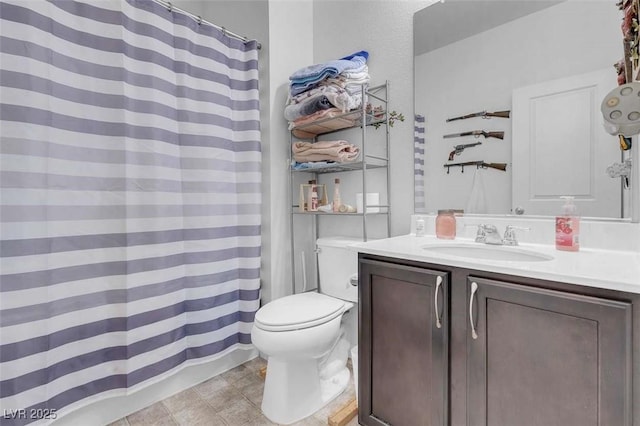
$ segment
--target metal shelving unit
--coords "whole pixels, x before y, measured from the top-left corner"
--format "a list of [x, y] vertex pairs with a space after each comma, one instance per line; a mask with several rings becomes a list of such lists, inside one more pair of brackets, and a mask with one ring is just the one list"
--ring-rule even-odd
[[[389, 127], [389, 84], [387, 80], [384, 84], [362, 89], [362, 105], [360, 109], [347, 112], [334, 117], [322, 119], [317, 121], [296, 127], [290, 131], [290, 144], [293, 145], [294, 139], [317, 141], [318, 137], [337, 132], [352, 131], [360, 128], [361, 156], [361, 161], [349, 163], [336, 163], [328, 166], [299, 169], [293, 169], [292, 149], [289, 150], [289, 191], [291, 246], [291, 265], [293, 293], [295, 293], [295, 283], [296, 273], [295, 260], [296, 256], [295, 246], [294, 217], [310, 216], [313, 242], [317, 238], [319, 231], [319, 217], [330, 216], [348, 216], [361, 218], [362, 224], [362, 237], [365, 242], [368, 238], [367, 217], [377, 215], [386, 215], [387, 238], [390, 234], [390, 208], [389, 204], [367, 205], [366, 196], [368, 188], [367, 182], [368, 178], [367, 171], [375, 169], [386, 169], [386, 194], [389, 199], [390, 176], [389, 157], [390, 136]], [[318, 181], [319, 175], [333, 173], [345, 173], [361, 172], [361, 183], [363, 198], [363, 213], [336, 213], [314, 212], [299, 212], [299, 205], [295, 202], [298, 192], [293, 183], [295, 174], [303, 173], [311, 175], [311, 179]], [[373, 155], [368, 153], [368, 133], [371, 126], [383, 126], [385, 131], [385, 146], [383, 155]], [[376, 111], [366, 112], [367, 100], [372, 101], [377, 101], [382, 104], [383, 111]], [[295, 131], [314, 134], [305, 138], [293, 135]], [[379, 208], [378, 213], [367, 212], [368, 207]]]

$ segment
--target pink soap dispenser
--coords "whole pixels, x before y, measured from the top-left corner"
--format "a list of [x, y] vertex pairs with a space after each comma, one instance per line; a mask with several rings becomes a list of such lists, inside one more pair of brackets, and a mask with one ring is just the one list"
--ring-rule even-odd
[[562, 207], [562, 211], [561, 216], [556, 216], [556, 249], [564, 251], [579, 251], [579, 245], [580, 218], [577, 212], [577, 208], [573, 202], [574, 196], [563, 196], [559, 198], [565, 199], [565, 203]]

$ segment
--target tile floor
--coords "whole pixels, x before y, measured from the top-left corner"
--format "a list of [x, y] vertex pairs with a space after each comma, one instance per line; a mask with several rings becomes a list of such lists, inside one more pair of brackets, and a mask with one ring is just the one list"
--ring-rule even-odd
[[[264, 384], [264, 380], [259, 377], [258, 372], [261, 367], [266, 366], [266, 362], [259, 357], [184, 391], [132, 414], [113, 423], [108, 426], [197, 426], [201, 425], [212, 426], [276, 426], [262, 415], [260, 408]], [[328, 417], [349, 401], [355, 394], [352, 377], [348, 388], [333, 401], [315, 414], [300, 421], [294, 426], [323, 426], [328, 424]], [[346, 426], [358, 426], [357, 418], [353, 418]]]

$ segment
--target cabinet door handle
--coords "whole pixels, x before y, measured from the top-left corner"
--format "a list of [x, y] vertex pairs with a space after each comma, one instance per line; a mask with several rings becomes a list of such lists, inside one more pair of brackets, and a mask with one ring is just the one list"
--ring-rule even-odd
[[441, 276], [438, 276], [436, 280], [436, 284], [434, 300], [434, 305], [436, 321], [436, 326], [437, 328], [441, 328], [442, 326], [439, 313], [438, 300], [438, 298], [439, 290], [443, 280]]
[[477, 292], [478, 288], [478, 286], [476, 282], [472, 282], [471, 287], [471, 292], [469, 304], [469, 318], [472, 334], [472, 338], [477, 340], [478, 336], [475, 327], [473, 316], [473, 305], [475, 293]]

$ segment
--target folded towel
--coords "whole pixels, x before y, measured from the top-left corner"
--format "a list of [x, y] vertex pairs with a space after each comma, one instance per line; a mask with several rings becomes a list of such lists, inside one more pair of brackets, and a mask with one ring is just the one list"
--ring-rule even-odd
[[[312, 138], [319, 134], [335, 130], [351, 127], [356, 123], [351, 113], [344, 114], [339, 108], [331, 108], [326, 110], [322, 110], [289, 123], [289, 128], [296, 137], [301, 138]], [[298, 129], [298, 127], [303, 127], [303, 129]]]
[[366, 63], [368, 56], [367, 51], [360, 51], [341, 59], [332, 61], [325, 63], [308, 66], [295, 72], [289, 77], [290, 81], [290, 92], [292, 96], [297, 95], [316, 86], [324, 79], [334, 77], [341, 73], [350, 71], [359, 72], [366, 70]]
[[336, 77], [334, 76], [339, 75], [331, 70], [325, 70], [313, 77], [309, 77], [303, 80], [295, 80], [290, 83], [290, 92], [292, 96], [294, 96], [312, 88], [317, 86], [320, 82], [327, 78]]
[[[340, 77], [340, 75], [334, 76], [327, 74], [317, 79], [312, 82], [300, 84], [296, 83], [292, 83], [290, 86], [290, 96], [294, 97], [305, 93], [309, 91], [313, 90], [319, 86], [335, 83], [336, 78]], [[361, 76], [357, 78], [349, 79], [345, 83], [337, 84], [337, 87], [346, 86], [346, 83], [359, 84], [361, 85], [369, 83], [369, 77], [367, 73], [365, 76]]]
[[357, 93], [361, 93], [362, 87], [367, 85], [370, 81], [370, 77], [367, 71], [359, 73], [350, 73], [344, 72], [335, 77], [330, 77], [325, 79], [318, 83], [319, 87], [328, 86], [334, 86], [345, 89], [351, 94]]
[[284, 114], [285, 118], [289, 121], [294, 121], [302, 117], [313, 114], [313, 113], [335, 107], [326, 96], [320, 95], [315, 97], [307, 99], [303, 102], [295, 104], [290, 104], [285, 107]]
[[[330, 109], [318, 111], [318, 112], [300, 118], [290, 123], [289, 129], [291, 129], [316, 122], [325, 119], [333, 118], [342, 115], [343, 113], [340, 109], [336, 108], [330, 108]], [[355, 120], [349, 117], [350, 125], [355, 124]]]
[[311, 117], [311, 119], [321, 119], [317, 116], [323, 111], [329, 109], [338, 109], [343, 113], [360, 108], [362, 104], [362, 92], [352, 94], [346, 89], [340, 88], [336, 86], [321, 86], [297, 96], [289, 99], [284, 111], [284, 118], [290, 122], [294, 122]]
[[322, 161], [351, 162], [355, 161], [358, 157], [360, 152], [358, 147], [342, 140], [336, 141], [321, 141], [313, 143], [307, 142], [295, 142], [292, 147], [293, 156], [295, 161], [301, 163], [307, 162]]
[[340, 59], [348, 60], [358, 56], [364, 57], [367, 60], [369, 55], [368, 52], [363, 50], [363, 51], [356, 52], [350, 55], [346, 56]]
[[290, 97], [289, 104], [295, 104], [304, 102], [317, 96], [325, 96], [331, 104], [345, 112], [357, 108], [361, 105], [361, 93], [350, 93], [349, 90], [340, 87], [336, 85], [322, 85], [302, 93], [296, 96]]
[[292, 82], [298, 83], [302, 83], [316, 79], [317, 77], [326, 73], [334, 74], [333, 76], [340, 74], [340, 72], [358, 69], [365, 65], [369, 54], [365, 51], [361, 51], [337, 60], [330, 61], [325, 63], [311, 65], [298, 70], [292, 74], [289, 78]]
[[292, 170], [302, 170], [322, 168], [326, 168], [332, 166], [333, 166], [337, 163], [333, 161], [324, 161], [308, 162], [300, 163], [292, 160], [291, 167]]
[[339, 74], [339, 76], [342, 76], [346, 78], [357, 78], [368, 77], [369, 75], [368, 71], [368, 67], [366, 64], [361, 67], [356, 69], [346, 70]]

